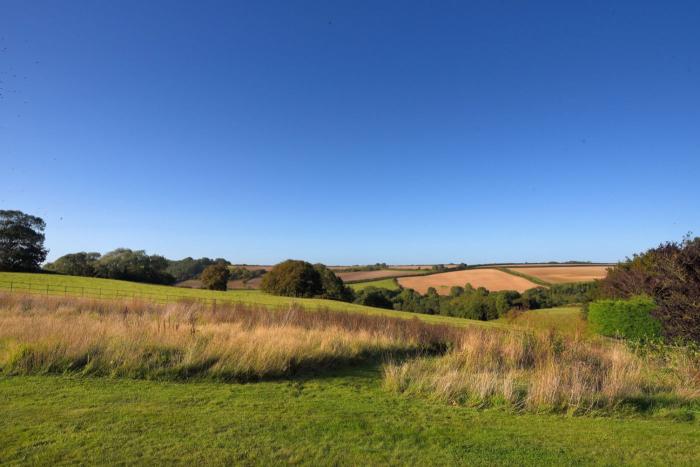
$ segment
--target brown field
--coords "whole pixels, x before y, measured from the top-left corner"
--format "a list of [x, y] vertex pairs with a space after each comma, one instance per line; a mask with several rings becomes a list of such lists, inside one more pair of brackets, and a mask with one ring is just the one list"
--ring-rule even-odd
[[[408, 270], [431, 270], [433, 267], [433, 265], [391, 265], [390, 267], [391, 269]], [[443, 265], [448, 268], [453, 268], [459, 265], [451, 263]]]
[[346, 282], [350, 282], [365, 281], [385, 278], [405, 276], [407, 275], [416, 274], [415, 270], [405, 270], [399, 271], [395, 270], [383, 269], [382, 270], [368, 271], [344, 272], [336, 272], [336, 275]]
[[605, 277], [608, 266], [547, 266], [545, 267], [517, 267], [508, 269], [532, 276], [550, 283], [563, 283], [592, 281], [596, 279], [601, 279]]
[[513, 275], [494, 269], [474, 269], [434, 274], [425, 276], [405, 277], [398, 279], [399, 284], [405, 288], [411, 288], [422, 294], [426, 294], [428, 287], [433, 287], [442, 295], [448, 295], [452, 286], [463, 286], [469, 282], [474, 288], [483, 287], [491, 291], [514, 290], [521, 292], [538, 286], [524, 278]]

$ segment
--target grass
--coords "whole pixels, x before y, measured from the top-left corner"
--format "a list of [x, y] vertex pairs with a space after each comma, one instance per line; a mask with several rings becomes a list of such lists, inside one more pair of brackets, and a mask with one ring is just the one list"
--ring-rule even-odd
[[350, 364], [443, 349], [461, 333], [454, 327], [429, 325], [421, 321], [325, 311], [306, 311], [298, 307], [291, 307], [284, 312], [243, 305], [212, 307], [196, 303], [177, 303], [162, 305], [142, 302], [104, 301], [67, 297], [22, 296], [17, 294], [0, 294], [0, 374], [19, 375], [44, 374], [72, 374], [153, 379], [190, 379], [195, 377], [229, 381], [241, 381], [286, 377], [305, 371], [317, 371]]
[[600, 338], [595, 339], [578, 336], [563, 336], [555, 333], [503, 332], [467, 328], [452, 349], [441, 357], [424, 357], [387, 365], [385, 369], [385, 384], [391, 391], [435, 399], [448, 403], [483, 407], [498, 406], [517, 411], [546, 412], [565, 412], [573, 414], [603, 413], [607, 414], [638, 410], [647, 411], [662, 408], [700, 408], [700, 354], [692, 349], [665, 348], [661, 351], [635, 351], [622, 343]]
[[[129, 298], [132, 294], [146, 298], [151, 297], [173, 301], [179, 298], [204, 299], [209, 300], [216, 299], [222, 302], [234, 302], [249, 305], [256, 305], [277, 308], [286, 308], [296, 303], [309, 310], [326, 309], [333, 311], [350, 312], [372, 315], [411, 319], [415, 317], [425, 322], [436, 324], [445, 324], [455, 326], [494, 326], [490, 324], [478, 321], [445, 316], [417, 314], [371, 307], [331, 300], [294, 298], [271, 295], [257, 290], [231, 290], [226, 292], [197, 289], [191, 289], [98, 278], [32, 273], [16, 273], [0, 272], [0, 291], [9, 291], [9, 282], [14, 282], [15, 291], [26, 292], [26, 285], [19, 287], [16, 284], [32, 284], [32, 293], [44, 294], [48, 285], [51, 294], [78, 296], [84, 293], [95, 299], [100, 288], [103, 297]], [[118, 296], [113, 292], [119, 290]]]
[[396, 278], [387, 278], [385, 279], [354, 283], [350, 283], [349, 286], [357, 292], [369, 287], [383, 288], [391, 290], [397, 290], [401, 287], [397, 284]]
[[377, 368], [366, 367], [340, 371], [322, 378], [235, 385], [210, 382], [180, 383], [121, 379], [58, 377], [0, 377], [0, 465], [31, 464], [178, 464], [201, 465], [221, 464], [384, 465], [699, 465], [699, 421], [682, 421], [677, 417], [569, 417], [553, 415], [515, 415], [498, 410], [481, 410], [398, 396], [382, 389]]
[[512, 327], [533, 330], [552, 330], [567, 334], [589, 334], [587, 322], [582, 319], [580, 306], [567, 306], [563, 307], [552, 308], [511, 313], [495, 321], [505, 327]]
[[[697, 440], [700, 435], [699, 407], [679, 400], [697, 388], [697, 368], [667, 348], [662, 362], [656, 352], [631, 356], [606, 342], [569, 341], [554, 334], [430, 326], [419, 321], [322, 310], [305, 311], [296, 306], [278, 312], [241, 304], [214, 308], [195, 303], [156, 304], [129, 300], [113, 301], [15, 294], [0, 295], [0, 365], [5, 371], [0, 373], [0, 465], [31, 464], [156, 464], [453, 465], [458, 464], [697, 465], [700, 461]], [[470, 403], [476, 399], [460, 396], [468, 381], [478, 385], [490, 371], [498, 373], [503, 381], [518, 370], [531, 386], [510, 385], [525, 402], [533, 384], [560, 394], [575, 394], [572, 375], [592, 378], [603, 395], [636, 395], [637, 377], [653, 388], [663, 385], [669, 389], [667, 402], [648, 410], [609, 412], [606, 417], [535, 414], [514, 403], [511, 411], [496, 403]], [[429, 380], [438, 368], [457, 397], [435, 397], [430, 384], [422, 386], [428, 391], [415, 391], [414, 375]], [[633, 358], [646, 358], [666, 370], [650, 381]], [[540, 311], [532, 321], [540, 324], [575, 315], [571, 308], [545, 315]], [[415, 356], [415, 351], [440, 352], [448, 341], [453, 349], [441, 357]], [[501, 328], [525, 329], [516, 316], [513, 323], [488, 323]], [[392, 376], [406, 365], [416, 365], [413, 370]], [[555, 384], [563, 374], [568, 386]], [[396, 363], [383, 364], [381, 359], [389, 357]], [[223, 382], [256, 381], [248, 384]]]

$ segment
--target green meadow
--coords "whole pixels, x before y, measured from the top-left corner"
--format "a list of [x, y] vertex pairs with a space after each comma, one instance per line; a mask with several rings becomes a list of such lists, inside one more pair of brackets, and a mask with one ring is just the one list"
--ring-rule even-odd
[[383, 288], [391, 290], [398, 290], [399, 288], [395, 278], [388, 278], [384, 279], [355, 283], [349, 283], [348, 285], [357, 292], [365, 289], [369, 287]]

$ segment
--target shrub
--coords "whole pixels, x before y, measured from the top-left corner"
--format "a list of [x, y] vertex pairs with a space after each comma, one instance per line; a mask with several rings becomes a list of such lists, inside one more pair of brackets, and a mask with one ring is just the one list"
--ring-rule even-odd
[[55, 261], [44, 266], [46, 270], [62, 274], [70, 275], [91, 277], [95, 275], [96, 270], [95, 266], [101, 255], [95, 252], [79, 252], [77, 253], [67, 254], [59, 258]]
[[590, 303], [587, 312], [588, 320], [594, 330], [602, 335], [614, 337], [621, 337], [631, 339], [647, 339], [661, 336], [661, 323], [650, 314], [657, 306], [651, 298], [644, 296], [638, 296], [628, 300], [601, 300]]
[[133, 250], [124, 248], [120, 248], [107, 253], [98, 259], [95, 264], [95, 273], [96, 277], [124, 280], [138, 282], [162, 284], [171, 284], [175, 282], [175, 278], [170, 274], [166, 272], [168, 265], [168, 260], [162, 256], [156, 255], [148, 255], [142, 250]]
[[602, 296], [608, 298], [629, 298], [636, 295], [644, 294], [653, 298], [657, 306], [652, 313], [661, 323], [664, 336], [669, 339], [695, 340], [700, 343], [700, 237], [694, 238], [686, 237], [681, 243], [669, 242], [634, 257], [608, 271], [608, 276], [600, 282]]
[[322, 298], [351, 302], [354, 298], [354, 293], [352, 289], [346, 286], [341, 278], [337, 277], [335, 273], [322, 264], [317, 264], [313, 266], [320, 276], [322, 292], [320, 296]]
[[229, 278], [229, 271], [228, 266], [222, 262], [206, 267], [201, 275], [201, 280], [204, 288], [211, 290], [219, 290], [223, 291], [227, 290], [227, 285]]

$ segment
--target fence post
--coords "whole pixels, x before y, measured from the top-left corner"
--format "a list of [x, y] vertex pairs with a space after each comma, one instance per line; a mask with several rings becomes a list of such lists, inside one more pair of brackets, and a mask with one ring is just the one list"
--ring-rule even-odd
[[12, 293], [13, 289], [13, 281], [10, 281], [10, 290]]
[[97, 289], [99, 290], [99, 298], [103, 297], [102, 296], [102, 290], [101, 288]]
[[47, 284], [46, 287], [46, 294], [48, 297], [49, 293], [49, 284]]
[[81, 287], [81, 297], [84, 297], [84, 287], [85, 286]]
[[67, 286], [64, 286], [64, 297], [67, 296]]

